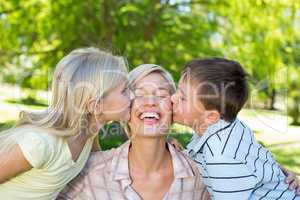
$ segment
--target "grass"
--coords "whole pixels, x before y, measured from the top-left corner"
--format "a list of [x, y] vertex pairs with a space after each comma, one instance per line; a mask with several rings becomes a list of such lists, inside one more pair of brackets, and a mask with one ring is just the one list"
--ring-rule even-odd
[[[262, 144], [272, 152], [276, 160], [282, 165], [288, 169], [292, 170], [300, 176], [300, 132], [300, 127], [290, 126], [294, 132], [294, 138], [290, 137], [289, 133], [282, 133], [270, 134], [269, 129], [265, 129], [263, 125], [257, 126], [262, 120], [265, 120], [271, 126], [276, 126], [277, 122], [281, 122], [286, 117], [280, 113], [276, 111], [275, 112], [271, 111], [257, 110], [253, 111], [253, 110], [244, 109], [241, 113], [240, 117], [248, 121], [248, 125], [253, 125], [255, 134]], [[0, 100], [0, 131], [11, 127], [14, 125], [17, 118], [20, 110], [27, 109], [39, 110], [46, 107], [43, 105], [28, 105], [27, 103], [23, 104], [22, 101], [4, 101]], [[176, 124], [171, 127], [170, 133], [171, 131], [171, 136], [175, 138], [185, 147], [189, 141], [191, 137], [191, 129], [186, 127]], [[114, 148], [118, 147], [120, 145], [126, 140], [125, 137], [119, 134], [110, 134], [110, 133], [104, 136], [100, 141], [100, 144], [103, 150]], [[278, 136], [284, 136], [283, 140]], [[295, 147], [293, 146], [295, 143], [299, 145]], [[274, 145], [272, 144], [283, 144], [281, 145]], [[259, 127], [256, 130], [255, 126]], [[108, 126], [108, 130], [110, 129]], [[266, 117], [263, 119], [261, 118]]]
[[[125, 137], [121, 135], [111, 135], [113, 136], [108, 136], [104, 138], [100, 139], [100, 143], [102, 150], [108, 150], [112, 148], [115, 148], [119, 146], [124, 143], [127, 139], [125, 139]], [[188, 144], [192, 136], [191, 134], [169, 134], [172, 138], [176, 138], [185, 148], [187, 144]]]
[[8, 121], [4, 123], [0, 122], [0, 131], [1, 131], [11, 128], [13, 125], [14, 127], [15, 121]]
[[20, 104], [24, 105], [31, 106], [46, 107], [47, 106], [47, 102], [43, 101], [39, 101], [31, 97], [25, 97], [27, 98], [15, 99], [7, 99], [6, 101], [9, 103], [16, 104]]
[[299, 178], [300, 178], [300, 148], [274, 148], [270, 147], [269, 149], [273, 154], [275, 159], [283, 166], [284, 166], [290, 170], [291, 170], [296, 173]]
[[10, 103], [5, 101], [0, 101], [0, 123], [6, 123], [11, 121], [15, 121], [18, 119], [19, 113], [20, 111], [25, 110], [40, 110], [45, 108], [45, 106], [31, 105], [27, 105], [14, 103]]

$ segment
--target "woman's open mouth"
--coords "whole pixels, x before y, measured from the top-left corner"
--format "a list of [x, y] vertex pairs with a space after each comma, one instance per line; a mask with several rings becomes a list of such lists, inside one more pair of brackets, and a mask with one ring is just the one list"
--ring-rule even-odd
[[142, 120], [145, 123], [143, 124], [150, 125], [154, 125], [158, 123], [160, 119], [160, 113], [156, 112], [144, 112], [142, 113], [141, 113], [139, 117], [141, 121]]

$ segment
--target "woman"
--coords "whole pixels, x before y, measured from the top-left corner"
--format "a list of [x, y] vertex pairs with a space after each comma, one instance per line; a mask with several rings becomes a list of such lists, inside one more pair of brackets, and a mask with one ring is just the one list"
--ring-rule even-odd
[[61, 194], [58, 199], [87, 200], [128, 200], [151, 200], [155, 199], [174, 200], [179, 200], [186, 199], [190, 200], [209, 199], [208, 193], [201, 179], [201, 176], [194, 162], [181, 152], [175, 150], [173, 146], [167, 143], [166, 139], [166, 135], [172, 122], [172, 109], [170, 97], [175, 91], [175, 86], [172, 77], [160, 66], [148, 64], [150, 65], [142, 65], [136, 68], [130, 73], [129, 78], [130, 84], [134, 92], [135, 98], [131, 110], [130, 120], [128, 124], [128, 133], [130, 140], [118, 148], [107, 151], [93, 153], [81, 174], [75, 179], [68, 186]]
[[125, 121], [129, 119], [129, 112], [130, 100], [127, 91], [127, 69], [124, 59], [106, 52], [101, 51], [95, 48], [85, 48], [75, 50], [61, 60], [56, 67], [53, 78], [52, 101], [48, 109], [42, 112], [22, 112], [21, 117], [17, 126], [0, 134], [0, 199], [21, 200], [50, 200], [55, 199], [58, 194], [65, 186], [70, 181], [82, 170], [87, 160], [92, 149], [98, 150], [97, 135], [100, 128], [107, 122], [112, 120]]

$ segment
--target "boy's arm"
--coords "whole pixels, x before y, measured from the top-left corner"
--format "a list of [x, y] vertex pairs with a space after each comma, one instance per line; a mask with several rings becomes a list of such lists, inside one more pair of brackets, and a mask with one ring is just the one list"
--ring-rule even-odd
[[249, 199], [254, 188], [257, 183], [257, 178], [255, 174], [253, 174], [251, 170], [243, 163], [235, 159], [220, 155], [221, 156], [216, 156], [207, 160], [205, 164], [201, 167], [205, 167], [210, 177], [203, 177], [208, 179], [207, 184], [211, 187], [213, 195], [213, 199], [218, 200], [236, 200]]

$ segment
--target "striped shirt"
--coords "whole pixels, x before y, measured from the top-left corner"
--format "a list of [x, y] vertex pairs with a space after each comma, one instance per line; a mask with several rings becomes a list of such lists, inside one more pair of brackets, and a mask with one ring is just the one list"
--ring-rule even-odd
[[[120, 147], [111, 150], [93, 153], [89, 159], [85, 168], [79, 176], [69, 184], [59, 196], [57, 200], [143, 200], [137, 192], [131, 187], [132, 181], [130, 177], [128, 161], [128, 154], [130, 142], [127, 142]], [[174, 149], [172, 145], [168, 144], [169, 151], [171, 155], [173, 167], [174, 180], [169, 190], [164, 196], [163, 200], [209, 200], [210, 196], [203, 181], [195, 162], [194, 162], [185, 154]]]
[[259, 199], [272, 200], [280, 199], [281, 200], [300, 200], [300, 196], [296, 196], [295, 192], [288, 189], [288, 185], [284, 181], [286, 177], [280, 168], [279, 164], [275, 161], [270, 152], [256, 141], [250, 128], [237, 119], [230, 123], [222, 120], [210, 126], [202, 136], [194, 135], [187, 147], [187, 152], [196, 162], [211, 195], [212, 199], [221, 200], [239, 200], [248, 199], [255, 200]]

